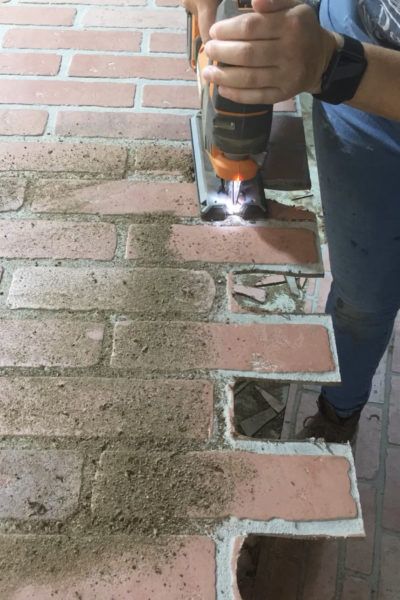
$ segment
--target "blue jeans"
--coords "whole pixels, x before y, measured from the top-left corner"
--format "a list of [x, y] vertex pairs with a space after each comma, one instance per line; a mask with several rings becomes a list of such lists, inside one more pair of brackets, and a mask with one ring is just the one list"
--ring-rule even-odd
[[[340, 416], [347, 416], [361, 409], [368, 400], [373, 376], [390, 339], [396, 314], [400, 307], [400, 123], [374, 116], [345, 105], [333, 106], [314, 101], [314, 128], [321, 193], [333, 279], [326, 310], [332, 316], [337, 345], [342, 385], [322, 388], [322, 394]], [[363, 30], [359, 19], [355, 0], [322, 0], [320, 8], [320, 20], [323, 27], [372, 43]]]

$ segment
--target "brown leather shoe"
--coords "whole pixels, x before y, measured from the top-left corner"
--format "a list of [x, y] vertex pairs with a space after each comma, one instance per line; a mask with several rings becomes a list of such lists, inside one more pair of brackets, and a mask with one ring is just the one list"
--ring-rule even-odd
[[338, 416], [331, 405], [321, 396], [317, 400], [318, 412], [314, 415], [306, 418], [303, 424], [303, 429], [296, 435], [296, 439], [306, 439], [313, 438], [322, 439], [326, 442], [331, 443], [344, 443], [349, 442], [353, 445], [355, 443], [361, 411], [354, 412], [350, 417], [344, 418]]

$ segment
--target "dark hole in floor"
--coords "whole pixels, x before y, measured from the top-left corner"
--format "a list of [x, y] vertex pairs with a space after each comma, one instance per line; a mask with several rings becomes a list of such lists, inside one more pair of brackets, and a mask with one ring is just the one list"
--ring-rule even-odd
[[264, 381], [249, 381], [243, 380], [237, 382], [234, 388], [234, 422], [236, 433], [252, 438], [263, 439], [276, 440], [281, 438], [284, 424], [285, 412], [288, 400], [290, 385], [278, 382]]

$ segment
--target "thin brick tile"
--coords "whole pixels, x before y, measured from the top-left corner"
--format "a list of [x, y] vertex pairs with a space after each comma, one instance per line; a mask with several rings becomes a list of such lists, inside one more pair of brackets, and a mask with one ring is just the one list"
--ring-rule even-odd
[[113, 83], [73, 81], [63, 81], [55, 79], [47, 80], [40, 80], [36, 79], [26, 80], [3, 80], [0, 89], [0, 103], [11, 104], [41, 104], [67, 106], [74, 105], [108, 107], [132, 107], [134, 102], [135, 86], [129, 83]]
[[100, 357], [104, 328], [100, 323], [55, 320], [45, 319], [41, 321], [31, 320], [0, 320], [0, 338], [2, 342], [0, 349], [0, 367], [85, 367], [97, 364]]
[[46, 76], [56, 75], [59, 70], [61, 62], [61, 57], [55, 54], [11, 53], [0, 53], [0, 74], [5, 75], [29, 75]]
[[186, 59], [182, 58], [153, 57], [137, 56], [113, 56], [97, 54], [89, 55], [86, 54], [82, 55], [77, 54], [73, 57], [69, 71], [69, 75], [73, 77], [94, 77], [117, 78], [129, 78], [136, 77], [149, 79], [166, 80], [172, 79], [185, 80], [194, 80], [195, 76]]
[[[213, 416], [213, 385], [210, 381], [160, 380], [142, 380], [118, 378], [32, 377], [3, 377], [0, 389], [0, 435], [91, 437], [89, 436], [124, 436], [142, 444], [152, 444], [154, 440], [207, 440], [212, 430]], [[151, 438], [148, 430], [151, 425]]]
[[215, 294], [215, 284], [208, 272], [171, 269], [153, 269], [93, 268], [34, 267], [15, 269], [7, 303], [13, 308], [29, 308], [53, 310], [68, 310], [75, 311], [100, 309], [126, 312], [147, 315], [153, 315], [159, 318], [176, 318], [194, 315], [207, 315], [212, 307]]
[[323, 326], [306, 324], [278, 324], [252, 323], [247, 325], [207, 323], [187, 323], [135, 322], [123, 321], [115, 325], [112, 367], [145, 370], [151, 369], [155, 363], [160, 371], [184, 371], [194, 369], [219, 369], [243, 372], [267, 373], [314, 372], [322, 373], [335, 371], [327, 329]]
[[23, 6], [8, 6], [0, 7], [0, 24], [9, 25], [46, 25], [69, 26], [73, 24], [75, 18], [76, 10], [72, 8], [46, 7], [46, 6], [35, 7]]
[[144, 107], [165, 108], [199, 108], [200, 101], [197, 87], [195, 86], [149, 85], [144, 86], [142, 103]]
[[398, 600], [400, 587], [400, 571], [399, 567], [400, 561], [400, 541], [399, 537], [390, 536], [390, 534], [383, 534], [382, 540], [381, 553], [380, 587], [379, 594], [379, 600]]
[[[85, 112], [63, 111], [57, 116], [56, 133], [60, 135], [71, 136], [123, 138], [135, 139], [176, 140], [188, 140], [190, 135], [188, 117], [179, 115], [166, 115], [151, 113], [113, 112]], [[114, 83], [104, 85], [119, 85]], [[95, 83], [88, 85], [100, 85]]]
[[16, 178], [2, 178], [0, 181], [0, 211], [18, 210], [23, 205], [26, 186], [26, 182], [22, 179]]
[[373, 486], [359, 481], [358, 486], [360, 494], [363, 518], [366, 535], [366, 539], [360, 539], [348, 540], [346, 544], [346, 567], [356, 572], [368, 575], [372, 572], [374, 556], [375, 530], [376, 520], [376, 492]]
[[16, 135], [27, 135], [38, 136], [43, 134], [47, 123], [48, 117], [47, 111], [41, 110], [7, 109], [0, 109], [0, 135], [7, 135], [11, 136]]
[[39, 182], [34, 188], [30, 185], [30, 196], [32, 200], [32, 211], [37, 212], [66, 213], [110, 214], [153, 214], [166, 213], [184, 217], [196, 217], [198, 213], [198, 206], [194, 184], [170, 182], [140, 182], [125, 180], [92, 184], [85, 182], [79, 187], [68, 190], [69, 180], [63, 181]]
[[145, 28], [161, 29], [165, 28], [184, 29], [186, 26], [186, 16], [184, 10], [180, 9], [160, 9], [156, 10], [148, 9], [122, 8], [90, 8], [84, 17], [83, 22], [84, 25], [94, 27], [107, 27], [136, 28], [140, 29]]
[[17, 28], [6, 31], [2, 47], [8, 48], [49, 49], [70, 49], [114, 52], [125, 51], [137, 52], [140, 50], [141, 34], [137, 32], [109, 31], [78, 30], [58, 29], [35, 29]]
[[[194, 226], [196, 225], [172, 225], [171, 233], [167, 248], [177, 260], [187, 262], [219, 262], [239, 264], [273, 264], [277, 265], [298, 264], [314, 264], [318, 262], [316, 234], [308, 229], [294, 228], [282, 228], [251, 226], [242, 227], [228, 226], [217, 227], [210, 225]], [[127, 258], [134, 258], [146, 248], [141, 246], [140, 238], [145, 232], [143, 226], [130, 226], [127, 248]]]
[[109, 260], [113, 258], [116, 246], [116, 233], [114, 224], [104, 223], [85, 223], [18, 220], [0, 221], [0, 256], [10, 258], [65, 258], [76, 259], [83, 258], [103, 260]]
[[[350, 493], [349, 464], [343, 457], [323, 456], [267, 455], [245, 452], [205, 452], [180, 455], [156, 452], [151, 455], [141, 453], [105, 451], [102, 455], [94, 486], [92, 508], [96, 515], [106, 518], [118, 511], [133, 516], [138, 520], [143, 516], [140, 512], [140, 504], [134, 500], [139, 495], [148, 494], [148, 503], [168, 502], [176, 493], [174, 487], [163, 486], [163, 499], [159, 498], [160, 489], [152, 487], [153, 477], [170, 479], [170, 469], [177, 469], [183, 475], [179, 487], [183, 498], [192, 487], [204, 493], [215, 486], [227, 486], [225, 499], [211, 501], [208, 506], [203, 503], [188, 503], [183, 514], [174, 514], [178, 517], [207, 517], [212, 518], [231, 515], [241, 519], [267, 520], [274, 518], [303, 521], [319, 519], [353, 518], [356, 513], [356, 506]], [[141, 490], [135, 484], [135, 474], [140, 470], [143, 485]], [[127, 468], [132, 473], [132, 477], [125, 476]], [[182, 510], [182, 504], [178, 502], [176, 510]], [[196, 469], [190, 466], [196, 460]], [[248, 476], [243, 480], [244, 471]], [[281, 502], [283, 494], [286, 502]]]
[[186, 34], [180, 33], [158, 32], [154, 32], [150, 34], [150, 51], [153, 52], [185, 53], [186, 51]]
[[0, 142], [0, 171], [49, 171], [54, 173], [69, 172], [91, 174], [110, 175], [114, 177], [123, 176], [127, 155], [126, 149], [113, 146], [107, 146], [98, 144], [62, 143], [47, 143], [9, 141], [11, 142]]
[[77, 507], [79, 496], [81, 481], [82, 458], [75, 452], [68, 450], [23, 450], [13, 449], [0, 449], [0, 470], [1, 474], [0, 489], [0, 519], [39, 520], [58, 520], [67, 518]]
[[400, 513], [399, 508], [400, 486], [400, 447], [389, 447], [387, 450], [385, 488], [384, 495], [383, 518], [383, 526], [388, 529], [400, 532]]
[[[140, 538], [130, 535], [111, 534], [108, 544], [102, 535], [85, 536], [37, 535], [16, 535], [8, 534], [0, 537], [0, 555], [3, 577], [0, 583], [0, 595], [4, 598], [13, 598], [21, 600], [51, 600], [58, 598], [65, 600], [108, 600], [114, 599], [189, 600], [216, 600], [216, 585], [215, 544], [211, 538], [204, 536], [157, 536], [155, 543], [151, 536]], [[23, 567], [27, 561], [15, 561], [18, 556], [29, 556], [30, 571]]]

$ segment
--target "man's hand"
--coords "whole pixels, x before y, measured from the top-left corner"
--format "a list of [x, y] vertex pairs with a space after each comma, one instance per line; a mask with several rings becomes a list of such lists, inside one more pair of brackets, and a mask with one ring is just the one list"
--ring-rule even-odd
[[182, 3], [186, 10], [195, 15], [198, 19], [200, 34], [203, 44], [210, 39], [209, 31], [215, 20], [218, 3], [218, 0], [182, 0]]
[[301, 92], [319, 93], [321, 78], [342, 38], [321, 27], [313, 10], [305, 4], [292, 0], [253, 0], [253, 12], [215, 23], [210, 30], [211, 40], [206, 43], [205, 50], [211, 60], [228, 65], [223, 67], [209, 66], [204, 71], [204, 77], [218, 85], [220, 94], [233, 101], [250, 104], [271, 104], [288, 99]]

